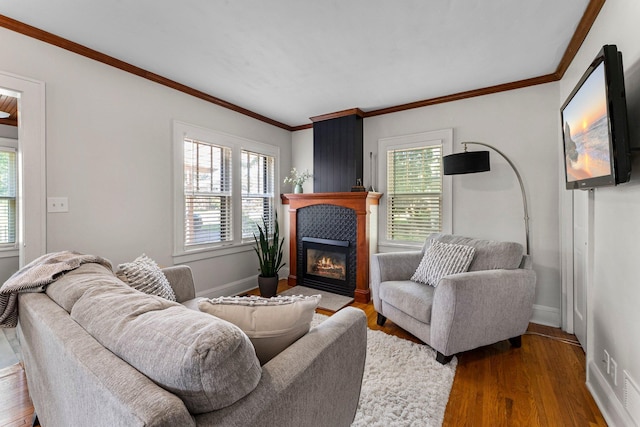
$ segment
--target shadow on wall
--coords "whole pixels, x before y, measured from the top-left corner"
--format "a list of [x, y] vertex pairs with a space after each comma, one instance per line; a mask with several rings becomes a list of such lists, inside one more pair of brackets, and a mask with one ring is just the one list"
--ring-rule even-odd
[[[640, 120], [637, 119], [640, 118], [640, 60], [630, 66], [625, 73], [625, 87], [629, 128], [630, 147], [633, 149], [640, 149]], [[634, 156], [634, 169], [636, 165], [636, 157], [640, 157], [640, 156], [637, 152]]]
[[[625, 90], [627, 106], [627, 112], [629, 131], [629, 142], [631, 150], [640, 150], [640, 120], [637, 119], [640, 118], [640, 60], [632, 64], [625, 72]], [[632, 151], [632, 156], [631, 179], [626, 185], [628, 187], [632, 185], [636, 186], [640, 185], [640, 151]]]

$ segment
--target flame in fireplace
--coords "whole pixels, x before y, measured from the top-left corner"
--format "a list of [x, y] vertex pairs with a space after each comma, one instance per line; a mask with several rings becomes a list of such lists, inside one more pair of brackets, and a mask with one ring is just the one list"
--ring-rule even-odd
[[317, 266], [320, 268], [327, 268], [332, 269], [330, 268], [335, 268], [336, 266], [333, 262], [333, 260], [327, 257], [323, 257], [318, 261]]
[[346, 259], [339, 259], [340, 257], [335, 258], [332, 256], [325, 255], [325, 253], [317, 254], [319, 256], [314, 256], [313, 250], [310, 250], [308, 254], [311, 258], [307, 264], [308, 273], [329, 278], [341, 280], [346, 280]]

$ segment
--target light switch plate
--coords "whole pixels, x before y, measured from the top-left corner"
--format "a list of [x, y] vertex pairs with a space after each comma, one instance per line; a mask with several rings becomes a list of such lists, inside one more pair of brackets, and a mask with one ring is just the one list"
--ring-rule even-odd
[[51, 213], [68, 212], [68, 197], [47, 197], [47, 212]]

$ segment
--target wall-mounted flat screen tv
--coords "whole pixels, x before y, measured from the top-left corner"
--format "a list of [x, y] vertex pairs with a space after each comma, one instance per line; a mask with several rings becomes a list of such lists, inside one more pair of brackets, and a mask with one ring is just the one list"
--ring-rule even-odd
[[622, 56], [615, 45], [605, 45], [590, 65], [561, 108], [564, 148], [564, 164], [567, 189], [587, 189], [603, 186], [611, 186], [630, 181], [631, 164]]

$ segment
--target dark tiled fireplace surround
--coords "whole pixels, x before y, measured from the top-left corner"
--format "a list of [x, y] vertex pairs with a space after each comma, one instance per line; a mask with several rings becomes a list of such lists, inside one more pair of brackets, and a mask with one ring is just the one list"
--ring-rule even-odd
[[[370, 298], [369, 284], [369, 257], [372, 243], [370, 232], [371, 221], [377, 220], [371, 212], [372, 205], [377, 207], [381, 193], [353, 192], [332, 193], [286, 194], [281, 197], [284, 205], [289, 205], [290, 271], [288, 281], [291, 286], [300, 285], [354, 297], [358, 302], [368, 302]], [[337, 264], [344, 259], [344, 266], [339, 267], [331, 264]]]

